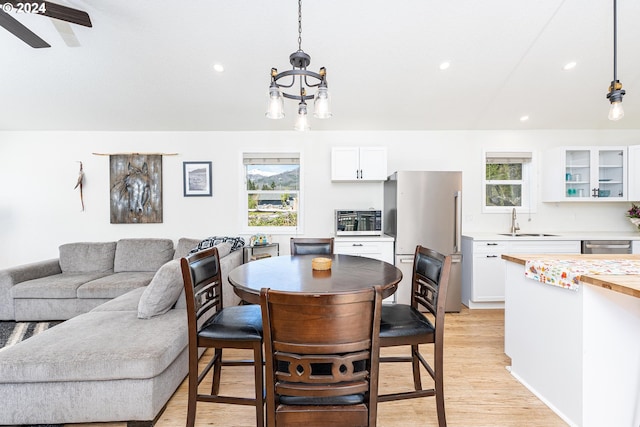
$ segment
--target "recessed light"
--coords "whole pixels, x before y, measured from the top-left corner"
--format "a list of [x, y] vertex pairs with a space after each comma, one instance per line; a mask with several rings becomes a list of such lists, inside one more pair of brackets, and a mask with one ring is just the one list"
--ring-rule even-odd
[[216, 63], [218, 64], [214, 64], [213, 69], [217, 72], [223, 72], [224, 70], [224, 69], [223, 65]]
[[445, 70], [449, 68], [451, 64], [447, 61], [443, 62], [439, 65], [440, 70]]
[[525, 122], [529, 120], [529, 116], [528, 115], [524, 115], [520, 117], [520, 121], [522, 122]]
[[563, 70], [567, 71], [575, 68], [577, 64], [575, 61], [573, 61], [568, 63], [563, 66]]

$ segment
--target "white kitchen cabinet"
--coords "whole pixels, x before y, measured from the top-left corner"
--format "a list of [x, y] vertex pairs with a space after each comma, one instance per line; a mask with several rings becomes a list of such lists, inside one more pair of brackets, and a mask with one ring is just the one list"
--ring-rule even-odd
[[636, 202], [640, 201], [640, 145], [636, 145], [634, 146], [629, 146], [628, 149], [628, 200]]
[[387, 177], [387, 151], [386, 147], [333, 147], [332, 152], [331, 173], [332, 181], [384, 181]]
[[[387, 236], [370, 236], [368, 237], [339, 237], [334, 239], [334, 253], [337, 254], [360, 256], [380, 260], [394, 265], [394, 238]], [[396, 296], [395, 294], [385, 299], [384, 302], [391, 303], [396, 302]]]
[[580, 240], [547, 240], [539, 238], [529, 239], [521, 237], [513, 238], [519, 240], [476, 240], [463, 236], [462, 243], [462, 303], [471, 309], [482, 308], [504, 308], [505, 276], [505, 261], [500, 257], [504, 254], [538, 254], [542, 253], [555, 254], [580, 254]]
[[561, 147], [550, 150], [545, 153], [543, 164], [543, 184], [542, 195], [543, 201], [549, 202], [568, 201], [626, 201], [630, 199], [627, 193], [627, 146], [617, 146], [601, 147]]
[[381, 237], [343, 237], [335, 238], [334, 243], [334, 253], [366, 257], [384, 261], [394, 265], [394, 243], [393, 238], [383, 236]]

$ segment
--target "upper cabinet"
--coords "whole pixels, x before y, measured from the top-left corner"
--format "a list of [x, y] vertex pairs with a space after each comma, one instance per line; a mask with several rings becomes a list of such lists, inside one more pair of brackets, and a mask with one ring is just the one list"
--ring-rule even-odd
[[640, 144], [635, 146], [629, 146], [628, 149], [628, 200], [636, 202], [640, 201]]
[[387, 151], [386, 147], [332, 147], [332, 161], [331, 165], [332, 171], [332, 181], [383, 181], [387, 179]]
[[550, 150], [545, 155], [543, 166], [543, 180], [542, 199], [547, 202], [568, 201], [625, 201], [630, 199], [627, 193], [627, 147], [619, 146], [610, 146], [606, 147], [563, 147]]

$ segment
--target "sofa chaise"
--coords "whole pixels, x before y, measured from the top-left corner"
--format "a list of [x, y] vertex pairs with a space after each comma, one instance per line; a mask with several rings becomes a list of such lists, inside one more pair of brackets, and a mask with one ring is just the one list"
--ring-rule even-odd
[[[13, 308], [16, 319], [35, 320], [44, 318], [34, 311], [30, 317], [25, 309], [42, 309], [49, 316], [56, 314], [56, 319], [70, 319], [27, 340], [0, 351], [0, 425], [55, 424], [127, 421], [130, 426], [153, 425], [174, 392], [188, 373], [187, 327], [186, 310], [179, 260], [201, 241], [193, 239], [180, 239], [174, 252], [171, 239], [125, 239], [112, 244], [90, 243], [63, 245], [60, 249], [59, 269], [50, 261], [0, 271], [0, 286], [4, 286], [3, 316], [11, 311], [7, 294], [17, 303]], [[233, 246], [229, 241], [218, 245], [221, 258], [221, 270], [227, 299], [225, 305], [238, 301], [227, 282], [228, 271], [242, 263], [242, 250], [232, 251]], [[39, 298], [35, 289], [44, 283], [60, 288]], [[96, 260], [91, 272], [87, 267], [88, 261], [64, 259], [70, 254], [77, 258], [86, 255]], [[113, 273], [109, 268], [108, 255], [113, 253]], [[75, 303], [69, 289], [76, 288]], [[107, 283], [113, 283], [113, 289], [106, 291]], [[143, 271], [154, 266], [157, 271]]]

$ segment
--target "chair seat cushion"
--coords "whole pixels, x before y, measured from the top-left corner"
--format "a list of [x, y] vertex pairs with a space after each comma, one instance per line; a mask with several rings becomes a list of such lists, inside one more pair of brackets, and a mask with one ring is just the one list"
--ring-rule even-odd
[[315, 397], [289, 396], [280, 396], [279, 399], [280, 403], [284, 405], [299, 406], [325, 406], [348, 405], [354, 405], [364, 403], [364, 394], [352, 394], [350, 395], [339, 396]]
[[433, 335], [435, 330], [431, 322], [419, 311], [409, 305], [403, 304], [383, 304], [381, 313], [380, 336], [381, 339], [415, 336]]
[[259, 305], [244, 305], [240, 306], [233, 306], [224, 308], [212, 316], [203, 326], [198, 333], [198, 338], [218, 340], [262, 340], [262, 322], [261, 309]]

